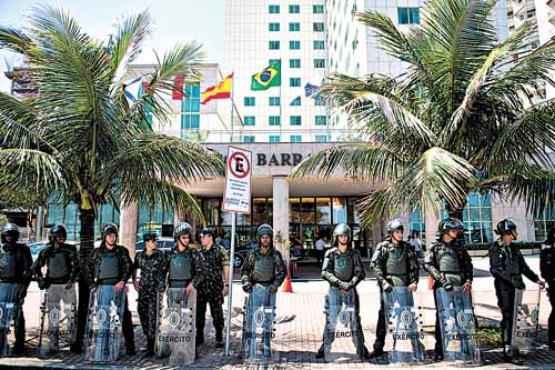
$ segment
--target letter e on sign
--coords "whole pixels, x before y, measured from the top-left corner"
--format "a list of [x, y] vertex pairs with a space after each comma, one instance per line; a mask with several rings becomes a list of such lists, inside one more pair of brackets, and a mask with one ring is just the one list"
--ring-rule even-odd
[[251, 206], [251, 186], [252, 164], [252, 154], [250, 151], [235, 147], [229, 146], [226, 164], [226, 180], [222, 208], [226, 211], [249, 214]]

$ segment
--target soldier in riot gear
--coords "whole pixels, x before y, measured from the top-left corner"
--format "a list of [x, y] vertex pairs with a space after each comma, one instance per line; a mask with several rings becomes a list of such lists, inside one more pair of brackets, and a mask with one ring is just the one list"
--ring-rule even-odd
[[555, 275], [555, 227], [551, 227], [548, 233], [547, 239], [542, 247], [540, 258], [540, 269], [542, 278], [548, 283], [548, 295], [551, 306], [551, 312], [548, 321], [548, 343], [551, 350], [555, 350]]
[[502, 313], [501, 327], [503, 332], [504, 350], [504, 356], [507, 361], [512, 361], [519, 362], [511, 348], [513, 325], [513, 319], [516, 289], [526, 289], [522, 276], [523, 275], [543, 288], [545, 284], [530, 268], [518, 248], [514, 246], [513, 241], [517, 239], [518, 235], [516, 226], [512, 220], [504, 219], [497, 224], [496, 231], [500, 238], [489, 248], [490, 271], [494, 277], [494, 283], [499, 307]]
[[196, 305], [196, 292], [205, 275], [203, 270], [204, 266], [201, 260], [201, 255], [193, 246], [193, 237], [192, 228], [189, 223], [183, 222], [175, 227], [173, 235], [176, 243], [174, 250], [169, 253], [166, 259], [165, 271], [167, 272], [167, 282], [168, 286], [167, 295], [167, 304], [170, 309], [182, 312], [182, 308], [187, 308], [192, 309], [193, 313]]
[[364, 343], [364, 337], [361, 326], [359, 310], [359, 299], [356, 287], [366, 276], [360, 253], [351, 247], [351, 230], [349, 226], [345, 224], [338, 224], [335, 228], [333, 234], [334, 247], [327, 252], [324, 259], [321, 277], [330, 284], [329, 292], [326, 298], [327, 316], [323, 337], [323, 342], [315, 358], [325, 358], [325, 351], [330, 348], [335, 338], [335, 323], [337, 316], [332, 312], [328, 312], [331, 308], [330, 300], [332, 295], [338, 297], [338, 307], [340, 308], [349, 293], [354, 294], [354, 307], [355, 311], [351, 330], [353, 330], [353, 341], [355, 344], [357, 354], [361, 360], [366, 360], [370, 358], [370, 354]]
[[[4, 304], [9, 303], [14, 303], [13, 317], [15, 329], [15, 342], [13, 354], [22, 354], [24, 349], [25, 333], [25, 321], [23, 313], [23, 306], [28, 286], [31, 280], [31, 270], [32, 260], [30, 249], [24, 244], [18, 243], [19, 233], [17, 226], [11, 223], [7, 223], [3, 228], [1, 234], [2, 247], [0, 251], [0, 302]], [[3, 328], [3, 342], [5, 339], [5, 328]]]
[[[66, 228], [62, 225], [58, 225], [53, 226], [50, 230], [48, 247], [40, 251], [37, 259], [32, 266], [32, 271], [37, 280], [41, 290], [46, 290], [48, 294], [46, 305], [47, 312], [51, 313], [56, 310], [60, 311], [60, 301], [63, 301], [65, 316], [68, 320], [75, 320], [76, 300], [76, 295], [75, 284], [79, 277], [79, 261], [77, 251], [75, 247], [65, 243], [67, 236]], [[59, 338], [58, 331], [54, 330], [49, 330], [49, 352], [57, 352], [59, 348]], [[46, 274], [43, 274], [43, 268], [46, 268]]]
[[245, 292], [249, 293], [255, 284], [261, 284], [265, 286], [271, 286], [272, 293], [276, 293], [279, 287], [283, 282], [285, 278], [286, 270], [281, 253], [273, 247], [273, 230], [270, 225], [264, 224], [259, 226], [256, 232], [256, 236], [258, 243], [258, 247], [249, 254], [241, 269], [241, 277], [242, 287]]
[[[103, 229], [101, 246], [94, 250], [88, 262], [88, 279], [92, 283], [94, 288], [101, 286], [113, 286], [116, 291], [123, 292], [123, 296], [126, 296], [125, 290], [127, 282], [131, 276], [133, 263], [130, 257], [128, 250], [123, 246], [117, 244], [118, 232], [118, 227], [113, 224], [106, 224]], [[128, 306], [127, 299], [124, 299], [125, 303], [122, 324], [123, 334], [128, 355], [135, 355], [134, 335], [133, 330], [131, 316]]]
[[378, 319], [376, 333], [376, 340], [374, 343], [374, 350], [371, 356], [372, 358], [380, 356], [384, 353], [383, 349], [385, 344], [386, 328], [386, 316], [384, 308], [384, 303], [383, 292], [391, 292], [393, 287], [408, 287], [412, 292], [416, 291], [419, 278], [419, 270], [417, 257], [415, 251], [412, 246], [403, 240], [403, 236], [404, 228], [402, 222], [398, 219], [394, 219], [387, 223], [386, 227], [387, 237], [384, 241], [378, 244], [372, 258], [371, 265], [376, 274], [380, 291], [380, 310], [378, 314]]
[[133, 268], [133, 284], [138, 294], [138, 304], [137, 309], [144, 334], [147, 340], [147, 347], [144, 355], [148, 357], [154, 355], [155, 339], [159, 312], [158, 311], [160, 297], [159, 293], [163, 293], [165, 289], [165, 254], [157, 248], [157, 233], [148, 231], [143, 234], [143, 239], [145, 246], [144, 251], [139, 252], [135, 257]]
[[213, 229], [207, 227], [201, 231], [201, 245], [200, 253], [203, 264], [204, 278], [200, 283], [198, 287], [196, 322], [197, 331], [196, 336], [196, 344], [200, 345], [204, 343], [204, 331], [206, 311], [207, 305], [210, 304], [210, 311], [212, 315], [216, 338], [216, 347], [223, 348], [223, 333], [224, 325], [223, 306], [224, 296], [228, 295], [229, 287], [227, 280], [229, 269], [229, 256], [223, 247], [215, 243], [215, 237]]
[[[460, 238], [464, 230], [464, 227], [461, 221], [455, 218], [448, 218], [439, 222], [438, 233], [438, 238], [432, 245], [425, 257], [424, 267], [434, 279], [434, 299], [436, 300], [435, 290], [441, 287], [450, 292], [454, 287], [463, 287], [465, 291], [470, 291], [472, 286], [473, 276], [473, 267], [471, 259]], [[436, 308], [435, 347], [435, 361], [443, 360], [443, 352], [439, 313]]]

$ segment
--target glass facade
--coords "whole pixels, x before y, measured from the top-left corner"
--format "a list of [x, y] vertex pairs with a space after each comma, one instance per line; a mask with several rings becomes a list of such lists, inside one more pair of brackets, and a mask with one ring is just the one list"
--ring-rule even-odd
[[247, 106], [255, 106], [256, 102], [256, 101], [255, 97], [244, 97], [244, 105]]
[[547, 232], [551, 229], [549, 228], [555, 227], [555, 206], [545, 210], [541, 216], [534, 217], [534, 221], [535, 241], [543, 241], [547, 239]]
[[314, 40], [313, 43], [313, 49], [318, 50], [324, 50], [325, 48], [325, 41], [323, 40]]
[[291, 40], [290, 42], [289, 40], [289, 49], [292, 50], [299, 50], [301, 48], [301, 44], [300, 41], [295, 40]]
[[279, 116], [269, 116], [269, 125], [272, 126], [280, 126], [281, 124], [281, 117]]
[[[66, 205], [65, 205], [56, 197], [50, 197], [48, 202], [47, 219], [46, 223], [48, 227], [55, 224], [64, 224], [67, 230], [68, 236], [68, 240], [78, 241], [80, 237], [80, 227], [79, 210], [77, 204], [72, 202]], [[100, 237], [103, 225], [110, 223], [119, 224], [120, 218], [119, 210], [110, 204], [105, 204], [100, 207], [97, 218], [95, 222], [95, 238]]]
[[424, 214], [421, 208], [417, 208], [410, 212], [409, 219], [409, 235], [417, 232], [420, 238], [423, 243], [426, 243], [426, 230], [425, 219]]
[[402, 25], [411, 24], [418, 24], [420, 23], [420, 19], [419, 8], [411, 7], [400, 7], [396, 10], [398, 10], [398, 23]]
[[137, 236], [137, 241], [142, 240], [142, 236], [145, 231], [154, 231], [159, 235], [163, 235], [162, 230], [164, 225], [174, 225], [174, 214], [173, 209], [164, 209], [158, 205], [153, 206], [141, 205], [138, 211]]
[[193, 84], [186, 84], [184, 89], [185, 95], [184, 99], [182, 100], [181, 119], [181, 133], [182, 137], [187, 137], [187, 130], [198, 130], [200, 127], [200, 83], [195, 83]]
[[279, 106], [280, 104], [280, 97], [269, 97], [269, 105], [272, 106]]

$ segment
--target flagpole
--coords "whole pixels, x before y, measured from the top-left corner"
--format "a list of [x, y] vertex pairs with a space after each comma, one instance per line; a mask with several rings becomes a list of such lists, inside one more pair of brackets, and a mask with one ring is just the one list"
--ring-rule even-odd
[[230, 111], [231, 129], [231, 133], [230, 142], [233, 143], [234, 127], [234, 119], [233, 115], [234, 101], [234, 80], [235, 76], [233, 75], [232, 79], [231, 90], [231, 107]]
[[279, 112], [280, 120], [279, 130], [280, 136], [280, 143], [282, 140], [281, 136], [282, 134], [282, 129], [284, 121], [283, 119], [282, 121], [282, 103], [283, 105], [282, 93], [283, 75], [282, 70], [283, 72], [282, 64], [282, 60], [280, 57], [280, 80], [281, 78], [279, 89], [280, 108]]

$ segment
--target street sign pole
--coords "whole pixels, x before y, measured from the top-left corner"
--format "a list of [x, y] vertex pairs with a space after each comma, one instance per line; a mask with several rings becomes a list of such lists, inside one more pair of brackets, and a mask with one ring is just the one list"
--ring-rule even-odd
[[228, 292], [226, 340], [225, 347], [225, 356], [230, 356], [231, 319], [232, 313], [233, 282], [234, 263], [235, 255], [236, 229], [236, 219], [237, 213], [249, 214], [251, 206], [251, 197], [252, 191], [251, 187], [252, 165], [252, 153], [244, 149], [230, 146], [228, 149], [228, 154], [226, 162], [226, 182], [224, 190], [224, 195], [222, 207], [226, 212], [231, 212], [232, 222], [229, 268], [228, 285], [229, 289]]
[[228, 313], [227, 320], [226, 335], [225, 352], [225, 356], [230, 356], [230, 345], [231, 325], [232, 307], [233, 287], [232, 282], [233, 284], [234, 263], [235, 245], [236, 221], [236, 212], [232, 212], [232, 218], [231, 243], [230, 250], [229, 273], [228, 282], [229, 286], [227, 311]]

